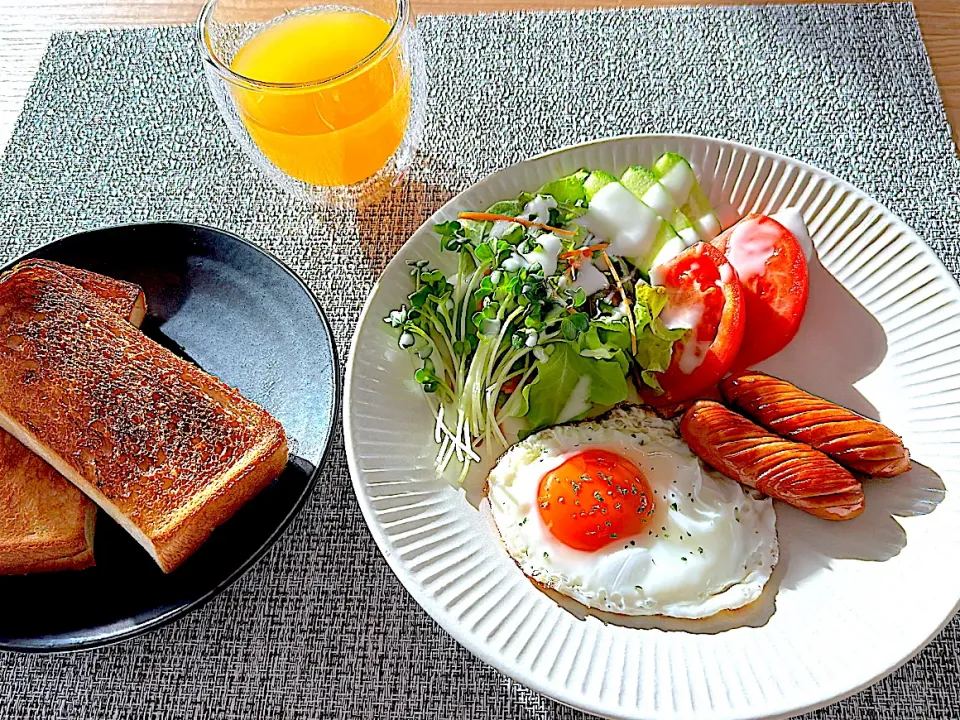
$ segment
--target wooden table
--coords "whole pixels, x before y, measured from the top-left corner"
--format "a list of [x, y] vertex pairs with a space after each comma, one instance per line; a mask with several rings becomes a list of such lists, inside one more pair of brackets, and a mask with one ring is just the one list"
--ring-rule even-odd
[[[203, 0], [0, 0], [0, 142], [0, 149], [6, 145], [30, 83], [41, 59], [51, 31], [166, 24], [193, 23]], [[956, 141], [960, 128], [960, 0], [914, 0], [922, 32]], [[417, 13], [448, 13], [514, 9], [554, 9], [650, 5], [709, 4], [692, 0], [412, 0]], [[743, 0], [711, 0], [711, 4], [742, 4]], [[745, 0], [754, 4], [764, 4], [767, 0]]]

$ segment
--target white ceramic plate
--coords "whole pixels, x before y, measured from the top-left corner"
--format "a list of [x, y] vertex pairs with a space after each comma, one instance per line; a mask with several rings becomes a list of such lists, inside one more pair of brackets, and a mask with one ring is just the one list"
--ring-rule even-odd
[[[369, 298], [355, 337], [347, 372], [344, 421], [350, 467], [358, 500], [374, 538], [394, 572], [423, 608], [466, 648], [513, 679], [562, 702], [610, 718], [750, 719], [787, 717], [823, 706], [868, 686], [909, 659], [948, 622], [960, 602], [960, 574], [953, 569], [960, 546], [960, 501], [945, 490], [957, 482], [960, 446], [960, 289], [938, 259], [904, 223], [852, 186], [813, 167], [767, 152], [720, 140], [689, 136], [636, 136], [599, 141], [534, 158], [491, 175], [447, 203], [398, 252]], [[917, 463], [907, 476], [868, 484], [865, 514], [847, 523], [829, 523], [777, 504], [782, 559], [768, 593], [749, 610], [709, 621], [617, 620], [615, 616], [584, 612], [533, 587], [504, 552], [481, 502], [435, 479], [431, 413], [411, 377], [412, 363], [381, 319], [410, 293], [407, 260], [439, 261], [438, 242], [430, 227], [466, 209], [481, 209], [585, 166], [619, 173], [631, 164], [649, 165], [666, 149], [689, 157], [726, 226], [745, 213], [794, 206], [803, 210], [821, 260], [812, 264], [809, 306], [797, 339], [762, 367], [816, 393], [880, 419], [903, 436]]]

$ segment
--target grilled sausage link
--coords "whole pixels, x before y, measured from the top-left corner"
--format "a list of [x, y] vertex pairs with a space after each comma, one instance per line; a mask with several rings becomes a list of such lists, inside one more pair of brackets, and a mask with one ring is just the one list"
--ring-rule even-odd
[[909, 455], [900, 438], [887, 427], [840, 406], [799, 389], [790, 383], [759, 372], [745, 371], [723, 380], [720, 385], [721, 394], [727, 402], [766, 428], [786, 438], [805, 443], [823, 452], [850, 469], [878, 477], [892, 477], [907, 471], [910, 466]]
[[683, 416], [680, 426], [681, 435], [691, 448], [703, 461], [731, 479], [821, 518], [832, 520], [845, 520], [858, 516], [864, 509], [864, 497], [861, 485], [850, 473], [825, 455], [807, 445], [787, 440], [772, 434], [737, 413], [714, 401], [697, 401]]

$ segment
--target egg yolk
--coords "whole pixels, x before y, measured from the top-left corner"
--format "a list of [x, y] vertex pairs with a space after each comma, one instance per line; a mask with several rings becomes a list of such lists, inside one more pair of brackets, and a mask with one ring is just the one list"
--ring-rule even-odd
[[622, 538], [640, 533], [654, 508], [653, 493], [641, 470], [632, 462], [613, 452], [594, 449], [575, 454], [541, 479], [538, 497], [540, 517], [555, 538], [571, 548], [587, 551], [595, 551]]

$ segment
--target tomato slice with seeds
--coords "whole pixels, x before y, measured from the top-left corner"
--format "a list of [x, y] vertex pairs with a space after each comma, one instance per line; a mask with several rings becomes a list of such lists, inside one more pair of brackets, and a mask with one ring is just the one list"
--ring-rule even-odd
[[796, 335], [805, 310], [808, 295], [809, 279], [807, 263], [800, 245], [792, 233], [775, 220], [765, 215], [754, 214], [746, 217], [710, 242], [726, 256], [737, 272], [743, 290], [746, 321], [745, 334], [735, 366], [743, 368], [765, 360], [785, 347]]
[[651, 283], [667, 288], [667, 303], [660, 317], [669, 328], [689, 327], [689, 332], [674, 344], [670, 366], [657, 376], [664, 391], [661, 395], [646, 387], [640, 394], [647, 403], [659, 407], [685, 401], [712, 387], [732, 368], [743, 339], [745, 318], [742, 290], [735, 270], [723, 253], [711, 245], [702, 242], [694, 245], [664, 264], [651, 270]]
[[632, 535], [639, 535], [654, 508], [653, 493], [642, 471], [631, 461], [613, 452], [597, 449], [591, 449], [571, 456], [555, 469], [541, 479], [538, 495], [539, 511], [541, 518], [553, 536], [568, 547], [585, 551], [595, 551]]

